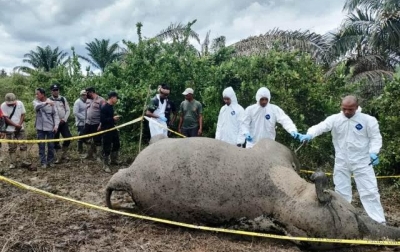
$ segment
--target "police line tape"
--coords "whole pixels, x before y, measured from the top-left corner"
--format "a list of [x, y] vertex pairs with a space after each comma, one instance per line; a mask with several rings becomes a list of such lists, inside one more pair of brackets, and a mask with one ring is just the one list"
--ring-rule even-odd
[[149, 123], [153, 123], [160, 127], [169, 131], [175, 134], [184, 138], [186, 138], [186, 136], [182, 134], [172, 130], [173, 129], [168, 128], [167, 126], [160, 123], [156, 120], [153, 118], [149, 118], [151, 117], [144, 116], [145, 119], [149, 121]]
[[[113, 128], [97, 132], [80, 136], [76, 136], [67, 138], [57, 139], [53, 139], [31, 140], [18, 140], [4, 139], [0, 139], [0, 143], [9, 143], [32, 144], [41, 143], [54, 142], [65, 141], [76, 140], [80, 139], [87, 138], [103, 134], [104, 133], [119, 129], [138, 122], [143, 120], [143, 118], [144, 118], [150, 122], [148, 123], [154, 123], [163, 128], [175, 134], [184, 138], [186, 138], [186, 136], [171, 129], [166, 126], [161, 124], [152, 118], [150, 118], [146, 116], [142, 117], [140, 117], [126, 123], [117, 126]], [[395, 175], [391, 176], [376, 176], [377, 179], [392, 178], [400, 178], [400, 175]], [[303, 173], [307, 173], [311, 174], [315, 172], [316, 171], [303, 170], [299, 171]], [[332, 175], [332, 173], [324, 173], [327, 175]], [[302, 145], [298, 148], [299, 150], [302, 146]]]
[[144, 220], [150, 221], [182, 227], [199, 230], [232, 234], [266, 238], [297, 241], [308, 242], [333, 243], [367, 245], [394, 246], [400, 246], [400, 241], [384, 240], [380, 241], [376, 240], [335, 239], [323, 238], [295, 237], [254, 232], [210, 227], [190, 224], [158, 218], [146, 216], [124, 212], [80, 201], [59, 195], [56, 195], [16, 181], [0, 175], [0, 180], [15, 186], [19, 188], [52, 198], [65, 201], [89, 208], [126, 216]]
[[[376, 176], [377, 179], [392, 178], [400, 178], [400, 175], [394, 175], [390, 176]], [[303, 170], [300, 170], [301, 173], [305, 173], [312, 174], [316, 171]], [[327, 172], [325, 173], [324, 171], [325, 174], [330, 176], [334, 174]], [[353, 175], [352, 177], [354, 177]]]
[[43, 143], [54, 142], [67, 141], [76, 140], [80, 139], [87, 138], [103, 134], [104, 133], [119, 129], [125, 127], [129, 125], [134, 124], [143, 120], [143, 117], [140, 117], [133, 120], [117, 126], [110, 129], [105, 130], [89, 134], [78, 136], [71, 137], [59, 139], [52, 139], [22, 140], [1, 139], [0, 138], [0, 143], [11, 143], [28, 144]]

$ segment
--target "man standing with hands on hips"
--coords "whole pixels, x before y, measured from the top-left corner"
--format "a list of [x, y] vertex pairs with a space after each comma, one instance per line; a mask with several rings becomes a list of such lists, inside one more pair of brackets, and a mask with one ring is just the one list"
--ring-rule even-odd
[[340, 113], [327, 117], [324, 121], [308, 129], [307, 134], [300, 136], [300, 142], [310, 141], [314, 138], [326, 132], [331, 131], [333, 144], [335, 151], [335, 161], [333, 179], [335, 186], [335, 191], [341, 195], [346, 200], [351, 204], [352, 198], [351, 176], [353, 175], [362, 204], [369, 217], [381, 224], [385, 224], [385, 219], [383, 209], [380, 200], [377, 183], [373, 167], [379, 163], [378, 154], [382, 146], [382, 137], [380, 133], [378, 122], [375, 117], [361, 113], [356, 96], [347, 96], [342, 99]]

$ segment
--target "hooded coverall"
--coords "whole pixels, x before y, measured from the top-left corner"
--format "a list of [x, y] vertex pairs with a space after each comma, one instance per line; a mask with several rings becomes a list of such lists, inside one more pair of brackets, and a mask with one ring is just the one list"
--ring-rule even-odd
[[240, 129], [244, 116], [244, 111], [243, 107], [238, 104], [237, 98], [235, 93], [232, 87], [229, 87], [223, 90], [223, 97], [228, 97], [231, 101], [230, 105], [225, 105], [221, 108], [219, 113], [216, 132], [215, 139], [216, 139], [235, 145], [244, 144], [245, 140], [244, 135], [240, 134]]
[[[270, 103], [271, 99], [270, 91], [266, 87], [262, 87], [257, 91], [256, 95], [256, 99], [257, 103], [246, 108], [245, 113], [245, 117], [241, 128], [241, 132], [244, 137], [248, 133], [254, 140], [246, 143], [246, 148], [252, 148], [256, 143], [262, 139], [267, 138], [275, 140], [276, 134], [275, 128], [277, 122], [280, 123], [285, 130], [290, 133], [293, 132], [297, 132], [297, 128], [291, 119], [285, 113], [281, 108], [276, 105]], [[260, 106], [260, 98], [268, 98], [268, 104], [264, 107]]]
[[385, 223], [385, 218], [381, 204], [375, 175], [373, 167], [370, 163], [370, 153], [378, 154], [382, 145], [382, 139], [376, 118], [363, 113], [358, 109], [353, 117], [347, 118], [342, 112], [328, 117], [322, 122], [310, 128], [307, 132], [313, 138], [320, 135], [325, 132], [331, 131], [333, 144], [335, 151], [335, 161], [333, 178], [335, 186], [335, 191], [343, 197], [350, 203], [352, 199], [351, 176], [353, 174], [363, 207], [371, 218], [380, 223]]

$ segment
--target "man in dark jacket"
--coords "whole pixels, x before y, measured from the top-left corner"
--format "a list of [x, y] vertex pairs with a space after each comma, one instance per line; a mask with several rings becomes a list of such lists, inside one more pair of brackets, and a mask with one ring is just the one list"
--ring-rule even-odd
[[[118, 130], [113, 130], [103, 134], [103, 140], [102, 138], [103, 146], [103, 168], [105, 172], [111, 172], [109, 165], [112, 164], [118, 164], [118, 152], [120, 148], [120, 143]], [[118, 94], [115, 92], [110, 92], [108, 95], [108, 99], [106, 103], [101, 107], [100, 118], [101, 126], [101, 130], [105, 130], [110, 129], [115, 127], [115, 122], [119, 120], [120, 116], [114, 114], [114, 110], [113, 106], [118, 102]]]

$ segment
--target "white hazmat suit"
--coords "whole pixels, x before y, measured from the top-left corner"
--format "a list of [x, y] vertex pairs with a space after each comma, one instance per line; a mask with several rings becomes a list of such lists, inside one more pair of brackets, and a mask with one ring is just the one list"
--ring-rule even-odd
[[[270, 91], [266, 87], [262, 87], [257, 91], [256, 95], [256, 99], [257, 103], [246, 108], [245, 113], [245, 117], [241, 128], [241, 132], [243, 136], [249, 134], [254, 140], [246, 143], [246, 148], [251, 148], [260, 140], [266, 138], [270, 139], [275, 140], [276, 134], [275, 126], [276, 127], [276, 122], [280, 123], [285, 130], [290, 133], [297, 132], [297, 128], [291, 119], [285, 113], [281, 108], [276, 105], [270, 103], [271, 99]], [[260, 98], [268, 98], [268, 104], [264, 107], [260, 106]]]
[[352, 199], [351, 176], [353, 173], [360, 199], [367, 213], [371, 218], [380, 223], [385, 223], [385, 218], [381, 204], [375, 175], [373, 167], [370, 163], [370, 153], [378, 154], [382, 145], [382, 140], [377, 119], [362, 112], [359, 108], [351, 118], [347, 118], [342, 112], [328, 117], [322, 122], [308, 129], [307, 134], [313, 138], [320, 135], [325, 132], [331, 131], [333, 144], [335, 151], [335, 161], [333, 178], [335, 186], [335, 191], [345, 198], [350, 203]]
[[216, 132], [215, 139], [217, 139], [235, 145], [240, 144], [244, 144], [245, 140], [244, 135], [240, 134], [240, 129], [244, 116], [244, 111], [243, 107], [238, 104], [237, 98], [235, 93], [232, 87], [227, 87], [223, 92], [223, 97], [228, 97], [231, 101], [230, 105], [225, 105], [221, 108], [219, 113]]

